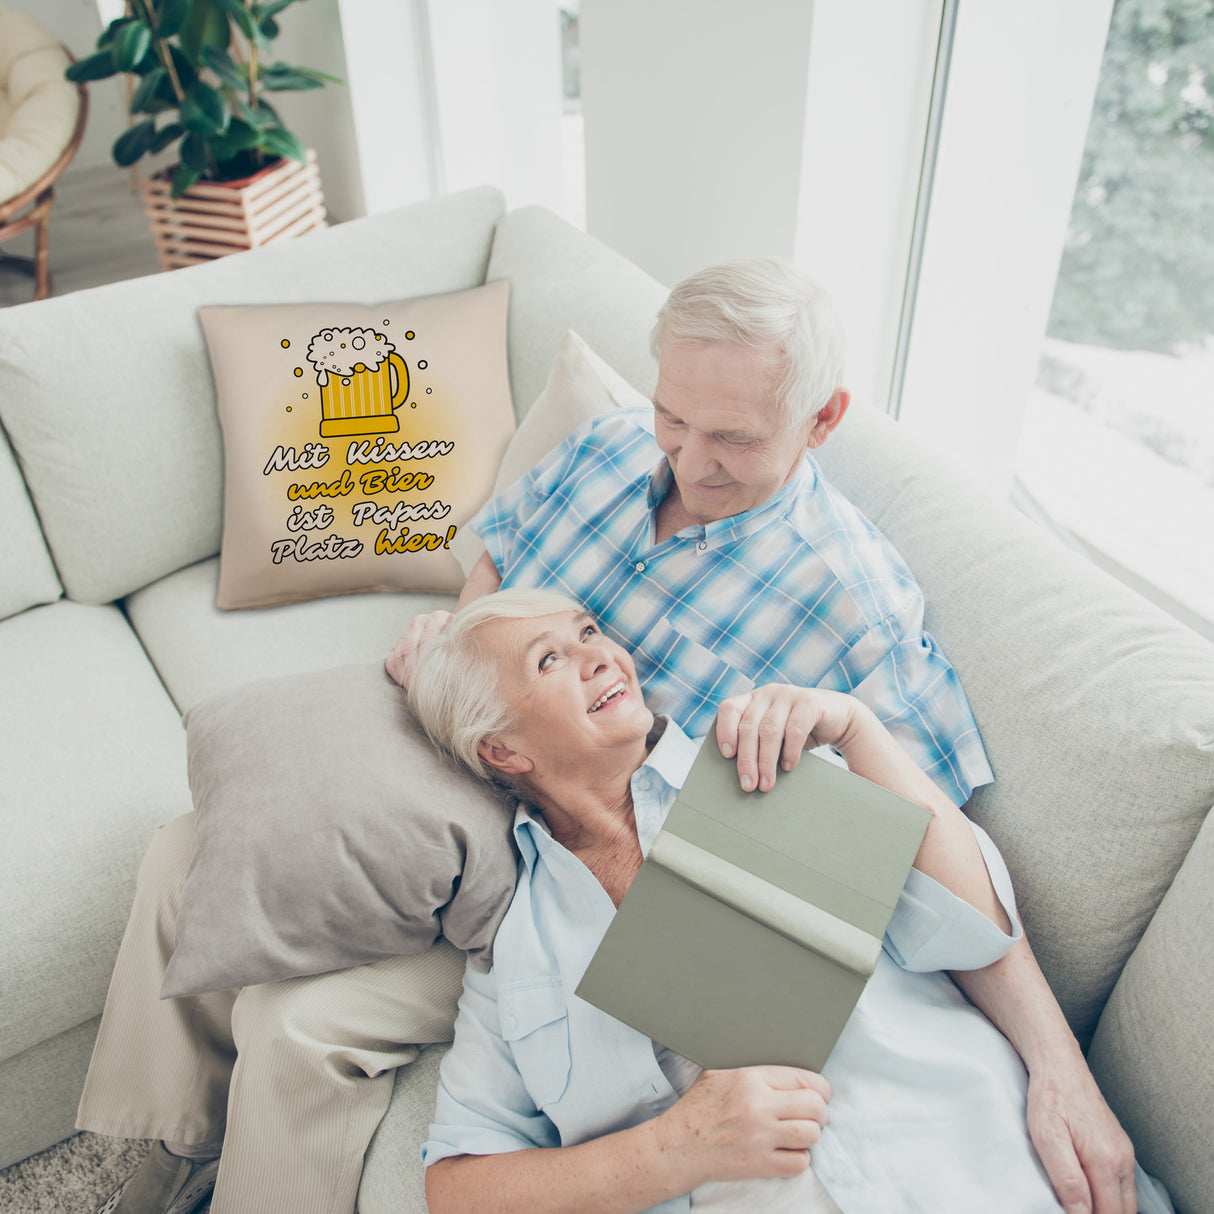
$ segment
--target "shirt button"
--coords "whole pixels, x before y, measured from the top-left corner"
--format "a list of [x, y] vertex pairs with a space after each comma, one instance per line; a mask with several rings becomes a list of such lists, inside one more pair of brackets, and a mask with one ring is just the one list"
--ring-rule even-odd
[[637, 561], [634, 567], [635, 571], [639, 573], [643, 573], [646, 568], [646, 564], [642, 561]]
[[698, 550], [702, 551], [706, 550], [708, 546], [706, 541], [700, 541], [697, 546]]

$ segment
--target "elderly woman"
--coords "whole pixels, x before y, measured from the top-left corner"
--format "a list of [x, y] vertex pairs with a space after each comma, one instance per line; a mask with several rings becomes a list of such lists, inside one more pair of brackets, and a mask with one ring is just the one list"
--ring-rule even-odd
[[743, 789], [767, 790], [807, 747], [832, 746], [858, 773], [926, 806], [934, 815], [891, 923], [878, 967], [821, 1075], [780, 1065], [705, 1072], [576, 997], [574, 990], [671, 806], [699, 746], [645, 707], [632, 661], [578, 606], [548, 591], [509, 591], [472, 602], [423, 647], [409, 691], [414, 710], [435, 741], [480, 775], [505, 782], [522, 800], [513, 828], [521, 856], [516, 894], [497, 937], [492, 971], [467, 968], [453, 1048], [444, 1061], [436, 1115], [424, 1153], [431, 1211], [754, 1211], [970, 1211], [992, 1208], [1024, 1214], [1061, 1209], [1025, 1131], [1025, 1069], [1009, 1044], [941, 971], [979, 968], [997, 961], [1020, 934], [1008, 874], [996, 849], [907, 757], [866, 707], [848, 695], [782, 686], [765, 687], [724, 702], [715, 741], [736, 762]]

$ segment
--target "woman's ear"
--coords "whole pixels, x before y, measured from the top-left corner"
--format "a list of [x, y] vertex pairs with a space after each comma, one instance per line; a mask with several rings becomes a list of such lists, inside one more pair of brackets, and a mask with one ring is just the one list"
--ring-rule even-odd
[[487, 766], [504, 774], [511, 775], [523, 774], [532, 770], [533, 764], [530, 759], [505, 745], [500, 739], [485, 739], [478, 743], [477, 754]]

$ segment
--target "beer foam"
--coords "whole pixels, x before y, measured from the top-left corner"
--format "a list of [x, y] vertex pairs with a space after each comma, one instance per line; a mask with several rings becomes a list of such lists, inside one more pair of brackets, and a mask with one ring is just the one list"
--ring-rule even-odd
[[370, 371], [375, 371], [395, 348], [384, 336], [371, 329], [345, 328], [326, 328], [312, 338], [306, 357], [322, 379], [328, 373], [342, 378], [352, 375], [356, 366], [361, 363]]

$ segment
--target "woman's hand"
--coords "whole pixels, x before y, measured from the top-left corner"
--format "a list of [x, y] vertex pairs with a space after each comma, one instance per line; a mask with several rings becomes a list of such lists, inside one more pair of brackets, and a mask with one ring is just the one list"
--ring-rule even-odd
[[412, 678], [419, 650], [429, 640], [441, 633], [453, 617], [451, 612], [439, 610], [434, 612], [417, 616], [396, 642], [385, 661], [387, 672], [401, 686], [407, 689]]
[[820, 745], [844, 746], [857, 724], [858, 715], [868, 711], [853, 697], [837, 692], [778, 684], [771, 684], [723, 701], [718, 714], [716, 732], [721, 753], [728, 758], [736, 755], [739, 778], [743, 791], [768, 791], [773, 787], [778, 766], [788, 772], [796, 766], [803, 751]]
[[787, 1066], [759, 1066], [735, 1069], [703, 1072], [683, 1097], [656, 1119], [654, 1127], [660, 1152], [684, 1172], [689, 1188], [706, 1181], [724, 1181], [764, 1177], [790, 1177], [804, 1172], [809, 1164], [809, 1151], [820, 1139], [831, 1093], [829, 1083], [817, 1073]]

